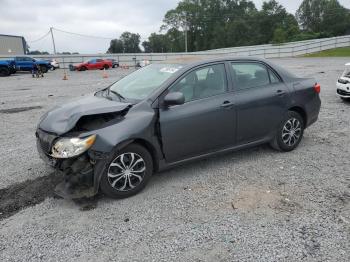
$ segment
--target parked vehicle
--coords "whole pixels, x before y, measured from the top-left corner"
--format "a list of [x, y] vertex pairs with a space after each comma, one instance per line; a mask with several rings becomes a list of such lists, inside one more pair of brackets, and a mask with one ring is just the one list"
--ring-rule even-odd
[[296, 148], [302, 139], [304, 130], [317, 120], [320, 109], [320, 85], [316, 84], [314, 79], [297, 77], [282, 68], [264, 60], [251, 58], [220, 59], [189, 62], [189, 59], [151, 64], [132, 73], [106, 88], [88, 96], [54, 108], [43, 116], [36, 131], [38, 150], [41, 157], [48, 163], [65, 174], [66, 179], [56, 189], [56, 193], [67, 198], [75, 198], [94, 195], [100, 189], [109, 196], [116, 198], [128, 197], [137, 193], [144, 188], [153, 173], [190, 161], [215, 154], [268, 143], [274, 148], [281, 151], [290, 151]]
[[52, 67], [50, 63], [50, 62], [43, 60], [39, 60], [29, 57], [21, 57], [17, 56], [19, 57], [15, 57], [12, 59], [7, 61], [13, 61], [15, 62], [17, 71], [32, 71], [34, 63], [35, 64], [39, 66], [41, 71], [44, 73], [48, 72], [48, 70]]
[[144, 67], [150, 64], [150, 61], [148, 60], [142, 60], [138, 62], [137, 61], [136, 67], [140, 68], [143, 67]]
[[112, 62], [112, 68], [118, 68], [119, 66], [119, 62], [115, 59], [106, 59]]
[[346, 63], [348, 64], [345, 64], [345, 70], [337, 82], [337, 93], [340, 98], [344, 100], [349, 99], [350, 99], [350, 63]]
[[59, 63], [56, 59], [53, 59], [49, 60], [49, 61], [52, 67], [51, 68], [52, 70], [59, 69], [60, 68], [60, 64]]
[[14, 62], [12, 61], [0, 61], [0, 76], [9, 76], [11, 74], [16, 73], [16, 66]]
[[86, 62], [78, 64], [79, 65], [73, 65], [71, 68], [71, 70], [83, 71], [88, 70], [101, 69], [99, 70], [105, 69], [107, 70], [113, 66], [111, 61], [109, 60], [97, 59], [93, 59]]

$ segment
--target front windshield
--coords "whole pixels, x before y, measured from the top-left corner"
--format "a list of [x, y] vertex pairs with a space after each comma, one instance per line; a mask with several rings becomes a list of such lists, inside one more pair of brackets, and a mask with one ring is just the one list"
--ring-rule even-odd
[[112, 85], [109, 90], [119, 93], [123, 97], [127, 99], [136, 100], [142, 100], [144, 99], [155, 90], [158, 88], [176, 72], [183, 66], [176, 64], [151, 64], [132, 73], [128, 75]]

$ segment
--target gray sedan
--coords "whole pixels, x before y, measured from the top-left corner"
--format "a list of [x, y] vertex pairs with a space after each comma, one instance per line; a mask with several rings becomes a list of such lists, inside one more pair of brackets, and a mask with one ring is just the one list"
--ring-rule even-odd
[[65, 174], [65, 180], [56, 187], [56, 194], [66, 198], [76, 198], [94, 196], [99, 190], [111, 197], [118, 198], [128, 197], [137, 193], [144, 188], [153, 173], [186, 162], [220, 153], [268, 143], [274, 148], [281, 151], [290, 151], [296, 148], [302, 139], [304, 130], [317, 120], [321, 103], [319, 96], [320, 86], [314, 79], [300, 78], [266, 60], [251, 58], [226, 58], [211, 60], [202, 60], [198, 58], [189, 58], [152, 64], [134, 72], [105, 89], [55, 108], [43, 116], [36, 131], [37, 145], [40, 156], [49, 164]]

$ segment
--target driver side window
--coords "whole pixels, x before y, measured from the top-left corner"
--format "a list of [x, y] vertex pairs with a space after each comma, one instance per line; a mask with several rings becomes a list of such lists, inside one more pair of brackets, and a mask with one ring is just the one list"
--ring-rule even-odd
[[185, 103], [191, 101], [201, 99], [220, 94], [225, 93], [227, 89], [227, 85], [225, 68], [224, 64], [218, 64], [200, 68], [191, 72], [186, 75], [179, 81], [173, 86], [169, 90], [169, 92], [180, 92], [184, 94], [185, 99]]

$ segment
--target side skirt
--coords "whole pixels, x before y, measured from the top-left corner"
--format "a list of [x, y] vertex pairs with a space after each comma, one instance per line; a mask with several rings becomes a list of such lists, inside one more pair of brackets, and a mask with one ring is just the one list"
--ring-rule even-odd
[[204, 154], [201, 155], [188, 158], [178, 161], [169, 163], [164, 160], [160, 160], [159, 165], [159, 171], [162, 171], [173, 168], [173, 167], [185, 164], [189, 162], [211, 157], [216, 155], [223, 154], [230, 152], [238, 151], [239, 150], [253, 147], [270, 142], [272, 138], [268, 137], [263, 139], [245, 144], [232, 147]]

